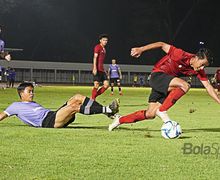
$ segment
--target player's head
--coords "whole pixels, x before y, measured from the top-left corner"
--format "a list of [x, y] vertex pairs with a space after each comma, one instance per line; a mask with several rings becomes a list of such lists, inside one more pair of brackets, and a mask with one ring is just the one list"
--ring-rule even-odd
[[194, 70], [198, 71], [199, 70], [204, 69], [205, 67], [210, 65], [210, 63], [211, 65], [213, 61], [213, 57], [212, 54], [210, 50], [206, 48], [200, 48], [198, 52], [196, 54], [196, 59], [192, 65], [193, 65]]
[[23, 82], [25, 83], [21, 83], [17, 88], [17, 91], [19, 96], [22, 101], [32, 102], [31, 101], [33, 100], [34, 94], [34, 88], [33, 84], [28, 82]]
[[116, 59], [112, 59], [112, 64], [116, 64]]
[[106, 45], [108, 41], [108, 35], [106, 34], [102, 34], [100, 35], [99, 36], [99, 41], [102, 46], [106, 46]]
[[213, 63], [213, 57], [212, 53], [209, 49], [205, 48], [200, 48], [198, 52], [197, 51], [196, 55], [199, 59], [200, 60], [207, 59], [208, 63], [211, 64]]

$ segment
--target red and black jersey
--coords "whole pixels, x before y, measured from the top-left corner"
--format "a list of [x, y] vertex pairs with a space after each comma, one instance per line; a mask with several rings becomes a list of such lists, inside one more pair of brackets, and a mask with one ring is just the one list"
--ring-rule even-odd
[[216, 72], [216, 73], [215, 77], [217, 82], [220, 82], [220, 70], [219, 68]]
[[199, 71], [195, 71], [190, 65], [190, 59], [196, 54], [193, 54], [186, 52], [181, 49], [171, 46], [167, 55], [165, 56], [160, 60], [156, 63], [152, 71], [155, 72], [163, 72], [170, 75], [177, 77], [184, 75], [185, 76], [189, 76], [196, 75], [201, 81], [205, 81], [208, 80], [205, 72], [204, 69], [203, 69]]
[[105, 48], [103, 47], [99, 44], [97, 45], [96, 45], [94, 49], [94, 53], [97, 53], [98, 54], [96, 68], [97, 66], [97, 71], [105, 72], [104, 71], [104, 63], [106, 52]]

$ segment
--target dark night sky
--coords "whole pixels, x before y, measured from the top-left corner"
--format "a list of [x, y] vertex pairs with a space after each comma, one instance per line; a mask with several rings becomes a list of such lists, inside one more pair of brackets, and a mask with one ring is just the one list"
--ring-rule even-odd
[[157, 41], [165, 41], [190, 52], [196, 52], [199, 46], [199, 41], [205, 41], [208, 48], [212, 50], [215, 58], [214, 66], [220, 66], [218, 46], [220, 40], [219, 36], [220, 28], [220, 12], [216, 1], [204, 0], [187, 0], [183, 1], [169, 0], [97, 0], [91, 1], [87, 0], [4, 0], [0, 0], [1, 11], [0, 12], [0, 24], [4, 26], [2, 35], [8, 47], [24, 48], [23, 53], [13, 53], [14, 59], [38, 60], [72, 62], [92, 62], [93, 48], [97, 43], [97, 38], [100, 33], [108, 33], [110, 38], [107, 47], [107, 56], [106, 63], [110, 63], [112, 57], [118, 59], [118, 63], [125, 64], [147, 64], [151, 65], [157, 61], [163, 54], [160, 50], [153, 50], [144, 54], [139, 60], [134, 59], [129, 56], [131, 47], [145, 44]]

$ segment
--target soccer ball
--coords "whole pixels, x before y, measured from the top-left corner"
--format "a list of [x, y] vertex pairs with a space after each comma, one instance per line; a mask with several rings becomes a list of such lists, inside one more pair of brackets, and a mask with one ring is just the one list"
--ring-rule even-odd
[[165, 123], [164, 123], [161, 128], [161, 135], [166, 139], [172, 139], [180, 137], [180, 136], [182, 133], [181, 126], [179, 125], [180, 124], [174, 121], [169, 121]]

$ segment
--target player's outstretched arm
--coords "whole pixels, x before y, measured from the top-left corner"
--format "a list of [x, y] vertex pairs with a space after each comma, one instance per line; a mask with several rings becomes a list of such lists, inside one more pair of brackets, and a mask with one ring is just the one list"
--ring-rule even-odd
[[220, 99], [217, 94], [215, 90], [211, 84], [210, 84], [208, 80], [206, 81], [201, 81], [204, 86], [206, 89], [208, 93], [216, 102], [220, 104]]
[[141, 47], [136, 47], [131, 49], [131, 56], [136, 57], [136, 58], [140, 57], [140, 55], [144, 52], [152, 49], [161, 48], [164, 52], [168, 53], [170, 48], [170, 45], [166, 43], [162, 42], [154, 42], [156, 43], [152, 43]]
[[9, 116], [4, 112], [1, 112], [0, 115], [0, 121], [1, 121]]

